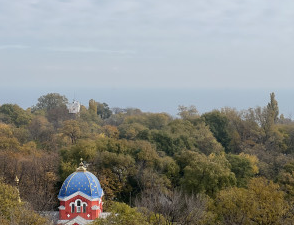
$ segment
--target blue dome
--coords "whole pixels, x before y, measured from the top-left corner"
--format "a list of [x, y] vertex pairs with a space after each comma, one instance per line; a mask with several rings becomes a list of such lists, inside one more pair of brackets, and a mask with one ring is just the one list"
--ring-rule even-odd
[[68, 176], [68, 177], [64, 182], [61, 188], [59, 193], [58, 198], [65, 198], [79, 191], [87, 195], [92, 198], [98, 198], [102, 197], [103, 193], [103, 191], [100, 185], [100, 183], [96, 176], [91, 173], [87, 171], [77, 171]]

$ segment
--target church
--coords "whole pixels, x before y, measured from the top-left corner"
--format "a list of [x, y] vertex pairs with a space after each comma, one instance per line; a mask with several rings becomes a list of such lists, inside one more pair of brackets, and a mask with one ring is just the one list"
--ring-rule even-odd
[[59, 211], [59, 219], [56, 225], [83, 225], [88, 224], [94, 220], [100, 217], [103, 210], [103, 203], [102, 198], [104, 194], [99, 181], [95, 175], [87, 171], [83, 164], [81, 158], [81, 162], [79, 166], [76, 171], [67, 177], [62, 186], [59, 193], [58, 198], [60, 202]]

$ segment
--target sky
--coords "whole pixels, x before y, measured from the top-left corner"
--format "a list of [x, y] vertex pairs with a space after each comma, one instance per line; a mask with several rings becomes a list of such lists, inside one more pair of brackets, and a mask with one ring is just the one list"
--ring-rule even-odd
[[46, 92], [50, 88], [64, 88], [69, 90], [79, 88], [147, 88], [226, 89], [230, 90], [257, 89], [278, 89], [293, 90], [294, 80], [294, 42], [293, 0], [188, 0], [184, 1], [180, 0], [63, 0], [0, 0], [0, 87], [16, 91], [20, 88], [43, 88]]

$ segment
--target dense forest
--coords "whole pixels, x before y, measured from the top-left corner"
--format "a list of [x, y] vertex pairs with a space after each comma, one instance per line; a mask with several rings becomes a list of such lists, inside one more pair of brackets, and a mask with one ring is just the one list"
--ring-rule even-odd
[[[57, 196], [64, 179], [76, 170], [82, 157], [87, 168], [98, 177], [104, 192], [104, 211], [115, 212], [105, 219], [96, 220], [93, 224], [168, 225], [224, 224], [228, 225], [249, 224], [293, 224], [294, 216], [294, 121], [279, 114], [279, 107], [274, 93], [270, 93], [270, 102], [264, 107], [258, 107], [240, 111], [230, 108], [224, 108], [203, 113], [198, 112], [195, 106], [179, 106], [177, 117], [162, 113], [148, 113], [135, 108], [110, 108], [108, 104], [90, 100], [88, 107], [81, 105], [79, 114], [69, 114], [67, 107], [68, 101], [66, 97], [56, 93], [52, 93], [39, 97], [35, 106], [24, 110], [17, 104], [0, 104], [0, 224], [48, 224], [47, 219], [39, 215], [41, 211], [56, 211], [59, 204]], [[19, 193], [22, 201], [18, 202], [18, 191], [15, 180], [16, 175], [19, 179]]]

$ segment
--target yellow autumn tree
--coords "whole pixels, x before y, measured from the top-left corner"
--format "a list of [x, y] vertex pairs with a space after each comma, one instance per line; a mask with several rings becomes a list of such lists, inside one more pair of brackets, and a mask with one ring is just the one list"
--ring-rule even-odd
[[284, 197], [284, 192], [280, 191], [278, 185], [262, 177], [261, 177], [251, 179], [248, 185], [248, 189], [235, 187], [223, 190], [218, 194], [215, 201], [216, 207], [216, 211], [219, 215], [221, 223], [227, 225], [237, 224], [246, 225], [258, 224], [262, 225], [293, 224], [293, 216], [289, 212], [290, 207]]
[[14, 137], [13, 133], [13, 129], [11, 125], [3, 124], [5, 123], [0, 123], [0, 150], [17, 150], [20, 148], [20, 144], [16, 137]]
[[32, 210], [30, 210], [30, 206], [26, 203], [20, 202], [18, 200], [18, 194], [17, 189], [11, 186], [4, 183], [2, 179], [0, 179], [0, 203], [1, 201], [0, 208], [0, 223], [3, 224], [22, 224], [39, 225], [48, 224], [47, 220], [44, 218], [40, 216]]
[[66, 122], [65, 120], [63, 126], [61, 130], [64, 135], [70, 137], [72, 144], [76, 144], [77, 139], [80, 137], [81, 133], [80, 127], [78, 121], [74, 120], [67, 120]]

